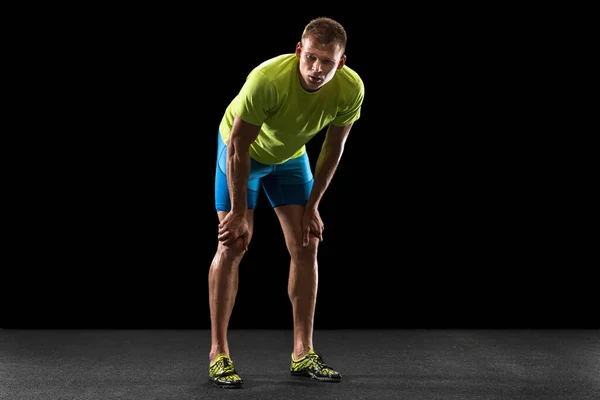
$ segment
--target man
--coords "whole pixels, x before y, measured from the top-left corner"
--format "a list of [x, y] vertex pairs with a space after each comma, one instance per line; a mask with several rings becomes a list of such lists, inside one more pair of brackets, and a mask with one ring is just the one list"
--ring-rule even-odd
[[[284, 54], [265, 61], [251, 71], [239, 93], [228, 106], [220, 124], [215, 186], [216, 207], [219, 219], [218, 246], [209, 271], [209, 300], [211, 319], [211, 340], [209, 378], [217, 387], [240, 388], [243, 382], [233, 365], [227, 339], [227, 330], [238, 287], [238, 267], [251, 241], [254, 219], [254, 211], [261, 185], [264, 190], [280, 222], [291, 259], [288, 288], [293, 314], [293, 350], [290, 370], [292, 374], [309, 377], [324, 382], [339, 382], [342, 375], [323, 363], [322, 357], [313, 350], [313, 326], [317, 288], [317, 251], [324, 226], [317, 208], [336, 170], [353, 123], [359, 118], [364, 95], [364, 85], [358, 74], [347, 66], [345, 52], [347, 36], [343, 26], [333, 19], [323, 17], [314, 19], [307, 24], [293, 54]], [[327, 131], [317, 162], [313, 178], [305, 144], [327, 126]]]

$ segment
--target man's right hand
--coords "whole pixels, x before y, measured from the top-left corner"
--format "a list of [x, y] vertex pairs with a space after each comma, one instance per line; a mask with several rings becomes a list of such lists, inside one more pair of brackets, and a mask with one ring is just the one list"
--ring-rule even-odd
[[218, 240], [222, 242], [222, 245], [229, 246], [242, 237], [244, 250], [248, 251], [249, 237], [250, 232], [246, 214], [235, 214], [230, 211], [219, 225], [218, 234]]

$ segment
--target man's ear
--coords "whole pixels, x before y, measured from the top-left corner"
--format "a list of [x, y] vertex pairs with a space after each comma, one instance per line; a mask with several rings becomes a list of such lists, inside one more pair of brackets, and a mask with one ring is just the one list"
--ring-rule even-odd
[[345, 65], [346, 59], [346, 55], [343, 55], [340, 60], [338, 64], [337, 69], [338, 70], [343, 69], [341, 68]]
[[296, 50], [295, 53], [298, 58], [299, 58], [302, 50], [302, 46], [301, 42], [298, 42], [296, 46]]

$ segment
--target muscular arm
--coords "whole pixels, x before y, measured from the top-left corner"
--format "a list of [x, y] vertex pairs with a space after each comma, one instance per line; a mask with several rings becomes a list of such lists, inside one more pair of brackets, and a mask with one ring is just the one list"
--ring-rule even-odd
[[227, 175], [228, 185], [232, 207], [231, 213], [235, 215], [245, 215], [247, 211], [247, 187], [250, 170], [250, 164], [249, 147], [259, 134], [260, 127], [249, 123], [242, 120], [236, 116], [233, 124], [232, 129], [227, 146]]
[[310, 210], [314, 210], [318, 209], [320, 201], [331, 181], [337, 168], [343, 152], [346, 140], [351, 130], [352, 123], [343, 127], [331, 125], [329, 127], [318, 158], [315, 170], [313, 188], [307, 204], [306, 208]]

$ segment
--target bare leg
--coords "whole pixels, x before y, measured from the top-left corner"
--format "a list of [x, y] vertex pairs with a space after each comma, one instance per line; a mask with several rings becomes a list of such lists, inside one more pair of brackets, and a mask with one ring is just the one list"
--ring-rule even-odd
[[[238, 289], [239, 275], [239, 265], [245, 253], [241, 239], [228, 248], [219, 242], [215, 256], [214, 256], [210, 267], [208, 279], [209, 293], [209, 300], [211, 323], [211, 347], [209, 356], [211, 364], [218, 354], [224, 354], [230, 355], [227, 337], [227, 331], [234, 304]], [[250, 229], [252, 230], [254, 215], [253, 210], [248, 210], [248, 217]], [[227, 214], [227, 212], [218, 212], [220, 222]]]
[[302, 231], [301, 224], [304, 207], [295, 205], [288, 205], [275, 208], [284, 233], [287, 247], [291, 258], [288, 285], [288, 294], [292, 304], [294, 333], [294, 358], [299, 359], [306, 355], [309, 349], [313, 349], [313, 338], [314, 320], [318, 283], [318, 265], [317, 260], [318, 238], [312, 236], [309, 247], [302, 247]]

